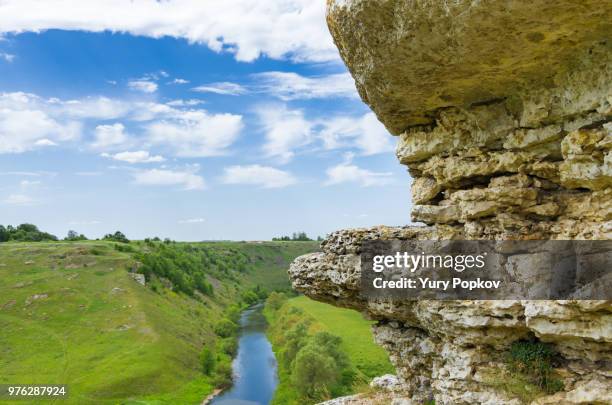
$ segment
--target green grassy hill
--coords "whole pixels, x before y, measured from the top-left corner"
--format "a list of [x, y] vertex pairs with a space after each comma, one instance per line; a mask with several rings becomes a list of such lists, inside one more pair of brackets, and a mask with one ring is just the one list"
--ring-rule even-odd
[[[279, 362], [279, 378], [280, 382], [272, 404], [284, 405], [301, 404], [312, 404], [324, 399], [361, 392], [368, 390], [368, 383], [373, 377], [395, 372], [384, 349], [374, 343], [371, 327], [373, 322], [364, 319], [361, 314], [353, 310], [340, 308], [312, 300], [304, 296], [300, 296], [285, 301], [279, 309], [274, 309], [268, 300], [265, 313], [270, 322], [269, 335]], [[295, 354], [310, 342], [319, 332], [327, 332], [342, 339], [339, 348], [349, 360], [349, 367], [342, 371], [342, 376], [337, 384], [327, 387], [312, 397], [306, 397], [297, 392], [295, 378], [295, 364], [286, 358], [290, 351], [293, 359], [300, 356]], [[299, 329], [302, 324], [306, 329]], [[296, 340], [296, 335], [302, 335]]]
[[139, 267], [136, 260], [139, 254], [147, 254], [152, 248], [143, 243], [132, 243], [128, 245], [92, 241], [76, 242], [0, 243], [0, 384], [68, 384], [70, 392], [68, 401], [55, 401], [64, 404], [165, 403], [180, 404], [200, 403], [213, 389], [214, 378], [202, 374], [198, 356], [203, 346], [215, 344], [214, 326], [229, 306], [239, 301], [244, 291], [258, 284], [269, 290], [289, 288], [286, 271], [289, 262], [298, 255], [316, 250], [316, 243], [284, 242], [227, 242], [190, 244], [214, 252], [217, 269], [222, 265], [223, 257], [239, 255], [245, 258], [245, 268], [238, 272], [229, 266], [210, 274], [203, 268], [214, 291], [210, 296], [199, 294], [191, 296], [173, 291], [167, 280], [153, 276], [146, 288], [130, 277], [128, 270]]

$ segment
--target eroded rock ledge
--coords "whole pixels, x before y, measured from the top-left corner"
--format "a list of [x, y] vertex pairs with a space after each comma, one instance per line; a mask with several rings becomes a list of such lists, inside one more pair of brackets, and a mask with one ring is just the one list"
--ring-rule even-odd
[[[418, 404], [434, 397], [437, 404], [483, 404], [520, 403], [498, 387], [505, 365], [501, 352], [507, 350], [512, 342], [534, 334], [543, 341], [553, 343], [563, 358], [562, 372], [566, 392], [547, 399], [551, 404], [561, 399], [567, 403], [590, 403], [584, 398], [595, 398], [604, 403], [612, 400], [610, 388], [612, 352], [612, 303], [605, 301], [415, 301], [367, 300], [360, 296], [361, 273], [359, 253], [362, 243], [369, 239], [449, 239], [464, 238], [460, 228], [443, 225], [431, 227], [382, 227], [338, 231], [330, 235], [322, 244], [322, 252], [299, 257], [291, 266], [290, 273], [294, 288], [315, 299], [336, 305], [355, 309], [378, 321], [374, 331], [376, 341], [388, 350], [404, 389], [401, 395]], [[576, 390], [585, 393], [578, 402], [569, 399]]]
[[345, 230], [332, 233], [322, 244], [322, 252], [299, 257], [289, 269], [294, 288], [315, 299], [359, 310], [379, 323], [373, 328], [376, 341], [387, 349], [403, 387], [396, 400], [416, 404], [435, 398], [436, 404], [482, 404], [521, 403], [500, 387], [504, 366], [500, 353], [516, 340], [532, 335], [555, 346], [561, 357], [559, 372], [565, 385], [561, 392], [535, 400], [539, 404], [612, 403], [612, 301], [404, 301], [365, 300], [360, 294], [360, 248], [366, 239], [612, 239], [612, 93], [611, 2], [534, 0], [529, 2], [400, 0], [328, 0], [328, 26], [362, 97], [392, 133], [398, 135], [397, 156], [412, 176], [412, 219], [427, 226]]

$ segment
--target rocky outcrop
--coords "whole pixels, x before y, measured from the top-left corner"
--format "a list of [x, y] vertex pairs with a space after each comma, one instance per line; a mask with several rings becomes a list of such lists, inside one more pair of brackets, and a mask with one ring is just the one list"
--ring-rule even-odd
[[290, 274], [295, 288], [313, 298], [340, 306], [357, 309], [378, 322], [374, 329], [376, 341], [388, 350], [408, 402], [420, 403], [434, 398], [437, 404], [492, 404], [525, 402], [503, 388], [505, 368], [502, 352], [519, 339], [529, 336], [553, 344], [560, 357], [557, 371], [564, 383], [560, 393], [537, 398], [536, 404], [612, 403], [612, 301], [405, 301], [364, 298], [360, 290], [360, 254], [363, 241], [378, 239], [612, 239], [612, 53], [610, 44], [612, 3], [534, 0], [529, 2], [481, 1], [328, 0], [328, 25], [362, 98], [391, 132], [398, 136], [397, 157], [412, 175], [412, 219], [426, 226], [346, 230], [333, 233], [322, 243], [322, 252], [300, 257], [291, 265]]

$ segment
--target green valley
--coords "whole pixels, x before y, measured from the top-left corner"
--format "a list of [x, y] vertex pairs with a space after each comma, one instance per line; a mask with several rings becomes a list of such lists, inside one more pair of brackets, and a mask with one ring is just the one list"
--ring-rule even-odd
[[[293, 257], [319, 249], [317, 242], [220, 242], [180, 243], [149, 241], [145, 242], [117, 243], [112, 241], [74, 241], [8, 242], [0, 244], [0, 384], [68, 384], [69, 400], [59, 402], [69, 404], [198, 404], [218, 386], [227, 385], [232, 353], [235, 349], [232, 332], [225, 336], [218, 326], [223, 320], [232, 324], [242, 308], [274, 291], [290, 289], [286, 270]], [[203, 373], [203, 355], [206, 350], [214, 354], [214, 369]], [[136, 281], [134, 273], [147, 275], [146, 287]]]

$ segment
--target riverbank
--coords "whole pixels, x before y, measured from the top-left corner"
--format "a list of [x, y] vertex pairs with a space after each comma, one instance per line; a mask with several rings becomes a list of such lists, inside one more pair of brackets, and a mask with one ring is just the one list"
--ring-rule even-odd
[[272, 346], [266, 335], [268, 323], [263, 314], [263, 303], [258, 303], [244, 310], [241, 315], [237, 354], [233, 361], [233, 382], [231, 388], [210, 401], [210, 405], [227, 405], [242, 401], [249, 403], [268, 404], [271, 400], [278, 384], [276, 359], [272, 350]]
[[[264, 313], [270, 323], [268, 335], [278, 360], [279, 385], [271, 404], [276, 405], [292, 405], [313, 404], [329, 398], [349, 395], [369, 390], [368, 383], [373, 377], [394, 372], [385, 351], [374, 343], [371, 330], [371, 322], [366, 320], [355, 311], [333, 307], [302, 296], [288, 299], [277, 294], [271, 294], [267, 301]], [[304, 365], [309, 364], [313, 367], [300, 368], [300, 360]], [[312, 346], [320, 356], [309, 352]], [[341, 367], [333, 367], [329, 364], [338, 365]]]

